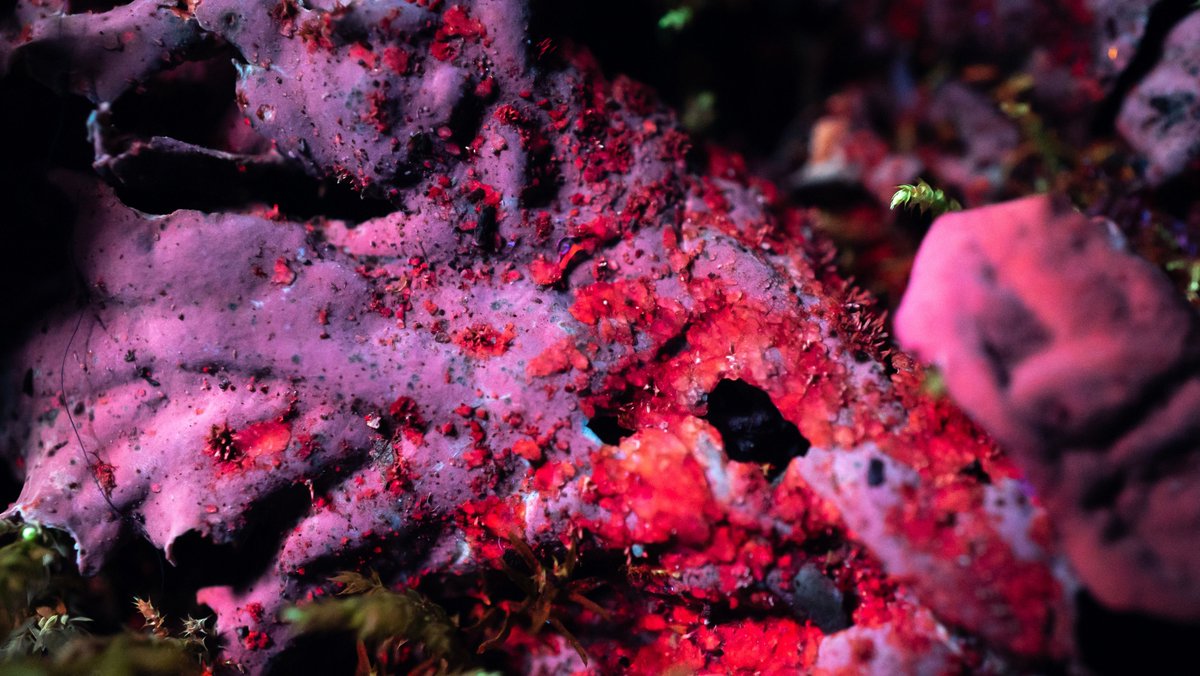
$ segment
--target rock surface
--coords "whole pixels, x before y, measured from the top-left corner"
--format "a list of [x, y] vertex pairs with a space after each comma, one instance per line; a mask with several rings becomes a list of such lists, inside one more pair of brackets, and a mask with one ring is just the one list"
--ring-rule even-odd
[[1194, 13], [1177, 25], [1167, 37], [1160, 62], [1130, 93], [1124, 102], [1117, 124], [1123, 136], [1148, 162], [1146, 176], [1152, 183], [1160, 183], [1179, 174], [1200, 157], [1200, 13]]
[[1083, 582], [1101, 601], [1116, 609], [1141, 611], [1177, 620], [1200, 621], [1200, 499], [1200, 456], [1196, 413], [1200, 408], [1195, 315], [1160, 271], [1124, 249], [1111, 224], [1090, 220], [1059, 200], [1041, 196], [942, 217], [936, 222], [915, 261], [912, 282], [897, 315], [897, 335], [903, 345], [942, 370], [951, 396], [1022, 463], [1040, 501], [1051, 513], [1068, 556]]

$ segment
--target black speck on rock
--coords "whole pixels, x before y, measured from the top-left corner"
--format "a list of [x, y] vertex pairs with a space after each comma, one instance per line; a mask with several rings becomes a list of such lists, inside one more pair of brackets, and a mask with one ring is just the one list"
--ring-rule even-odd
[[877, 458], [872, 458], [868, 464], [867, 477], [868, 486], [875, 487], [882, 485], [886, 480], [885, 472], [886, 468], [883, 462]]

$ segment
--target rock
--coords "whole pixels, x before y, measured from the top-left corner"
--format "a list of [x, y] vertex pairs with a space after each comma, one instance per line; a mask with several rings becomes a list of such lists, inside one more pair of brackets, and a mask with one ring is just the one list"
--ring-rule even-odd
[[1098, 75], [1107, 80], [1113, 80], [1128, 67], [1141, 45], [1149, 20], [1150, 13], [1157, 0], [1088, 0], [1087, 5], [1093, 16], [1095, 53], [1094, 61]]
[[792, 580], [792, 591], [794, 602], [798, 608], [803, 610], [814, 624], [826, 633], [834, 633], [849, 627], [850, 623], [844, 608], [844, 597], [832, 582], [815, 567], [810, 565], [801, 569]]
[[1129, 144], [1147, 160], [1146, 176], [1151, 183], [1159, 184], [1179, 174], [1200, 157], [1200, 14], [1193, 13], [1172, 29], [1165, 42], [1159, 64], [1137, 84], [1125, 99], [1117, 121], [1117, 128]]
[[0, 75], [17, 62], [23, 62], [30, 72], [52, 89], [80, 94], [95, 102], [110, 102], [150, 76], [182, 60], [185, 55], [205, 44], [206, 39], [193, 19], [186, 13], [158, 0], [135, 0], [98, 13], [71, 13], [63, 0], [23, 1], [15, 3], [10, 23], [0, 17]]
[[941, 217], [935, 224], [916, 259], [911, 284], [897, 315], [897, 335], [903, 345], [942, 370], [950, 395], [1018, 459], [1054, 519], [1066, 552], [1082, 581], [1103, 602], [1120, 610], [1136, 610], [1178, 620], [1200, 620], [1200, 500], [1200, 444], [1196, 438], [1200, 394], [1194, 314], [1160, 271], [1126, 250], [1111, 223], [1089, 220], [1059, 199], [1041, 196]]
[[898, 630], [894, 627], [854, 627], [830, 637], [823, 642], [812, 672], [814, 676], [833, 676], [841, 674], [859, 674], [873, 676], [889, 676], [899, 674], [921, 674], [942, 673], [956, 666], [955, 652], [962, 650], [960, 646], [931, 639], [943, 630], [929, 614], [921, 614], [905, 629]]

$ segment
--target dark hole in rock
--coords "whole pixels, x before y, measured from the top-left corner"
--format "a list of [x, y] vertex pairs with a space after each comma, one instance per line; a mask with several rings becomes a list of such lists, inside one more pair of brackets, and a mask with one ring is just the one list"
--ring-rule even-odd
[[1105, 607], [1084, 590], [1077, 597], [1077, 619], [1075, 630], [1084, 665], [1099, 676], [1125, 674], [1200, 674], [1200, 655], [1194, 647], [1200, 636], [1200, 625], [1176, 623], [1135, 613], [1118, 612]]
[[867, 473], [867, 482], [869, 486], [876, 487], [886, 482], [886, 468], [883, 462], [877, 458], [873, 458], [869, 461]]
[[[113, 123], [121, 130], [143, 137], [164, 136], [205, 147], [232, 152], [249, 152], [269, 149], [269, 141], [246, 132], [242, 114], [235, 102], [237, 73], [234, 63], [239, 55], [226, 45], [204, 60], [188, 61], [152, 76], [140, 86], [125, 93], [112, 104]], [[248, 143], [257, 143], [261, 148], [241, 147]]]
[[461, 146], [468, 146], [478, 133], [482, 125], [487, 108], [484, 101], [472, 93], [470, 85], [467, 90], [452, 111], [448, 125], [452, 133], [450, 141]]
[[674, 358], [680, 354], [690, 346], [687, 337], [688, 331], [691, 327], [689, 322], [679, 334], [669, 339], [660, 346], [656, 354], [656, 359], [662, 360]]
[[385, 199], [365, 197], [344, 183], [314, 179], [291, 165], [245, 164], [198, 153], [188, 154], [157, 153], [151, 151], [127, 156], [116, 169], [119, 173], [117, 194], [126, 205], [150, 214], [168, 214], [178, 209], [193, 209], [209, 212], [243, 208], [251, 204], [276, 204], [285, 217], [302, 220], [319, 215], [357, 223], [389, 214], [396, 209]]
[[624, 439], [633, 434], [633, 430], [621, 426], [616, 416], [605, 414], [598, 414], [588, 421], [587, 426], [604, 444], [617, 446]]
[[499, 247], [499, 237], [496, 207], [486, 206], [480, 212], [474, 234], [476, 246], [486, 253], [495, 253]]
[[976, 457], [972, 462], [960, 469], [958, 473], [964, 477], [973, 478], [983, 485], [989, 485], [992, 483], [990, 475], [984, 469], [980, 460]]
[[767, 466], [767, 479], [773, 479], [783, 472], [792, 458], [805, 456], [811, 444], [800, 433], [796, 425], [786, 420], [765, 392], [740, 380], [722, 380], [707, 397], [708, 412], [705, 417], [721, 434], [727, 456], [733, 462], [751, 462]]
[[172, 553], [177, 564], [187, 577], [186, 585], [194, 589], [207, 586], [226, 585], [239, 589], [256, 579], [271, 565], [285, 536], [310, 508], [311, 499], [307, 486], [295, 484], [279, 489], [256, 503], [239, 520], [247, 525], [236, 537], [236, 542], [216, 543], [194, 531], [188, 533], [175, 540]]

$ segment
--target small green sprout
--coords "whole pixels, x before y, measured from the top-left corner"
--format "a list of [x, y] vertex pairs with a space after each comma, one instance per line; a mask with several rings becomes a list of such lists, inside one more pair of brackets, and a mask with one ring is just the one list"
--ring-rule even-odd
[[1187, 285], [1185, 291], [1187, 297], [1189, 301], [1194, 303], [1200, 300], [1200, 260], [1177, 259], [1166, 263], [1165, 268], [1171, 272], [1177, 272], [1182, 271], [1186, 272], [1187, 278]]
[[931, 366], [926, 368], [921, 386], [922, 391], [932, 399], [940, 399], [946, 396], [947, 392], [947, 386], [943, 374], [936, 368]]
[[692, 133], [701, 133], [712, 127], [717, 118], [717, 99], [714, 92], [706, 90], [689, 97], [686, 103], [680, 119], [685, 128]]
[[669, 30], [682, 31], [691, 21], [694, 15], [693, 8], [686, 6], [667, 11], [659, 20], [658, 27], [663, 30]]
[[921, 178], [916, 185], [898, 185], [889, 207], [893, 210], [900, 206], [919, 209], [922, 213], [929, 212], [935, 217], [954, 211], [960, 211], [964, 207], [955, 199], [947, 196], [943, 190], [934, 188]]
[[27, 620], [11, 632], [8, 639], [0, 650], [0, 659], [7, 661], [18, 657], [30, 655], [43, 655], [60, 650], [74, 638], [89, 635], [81, 624], [91, 622], [89, 618], [69, 614], [65, 605], [60, 601], [53, 605], [39, 606]]

